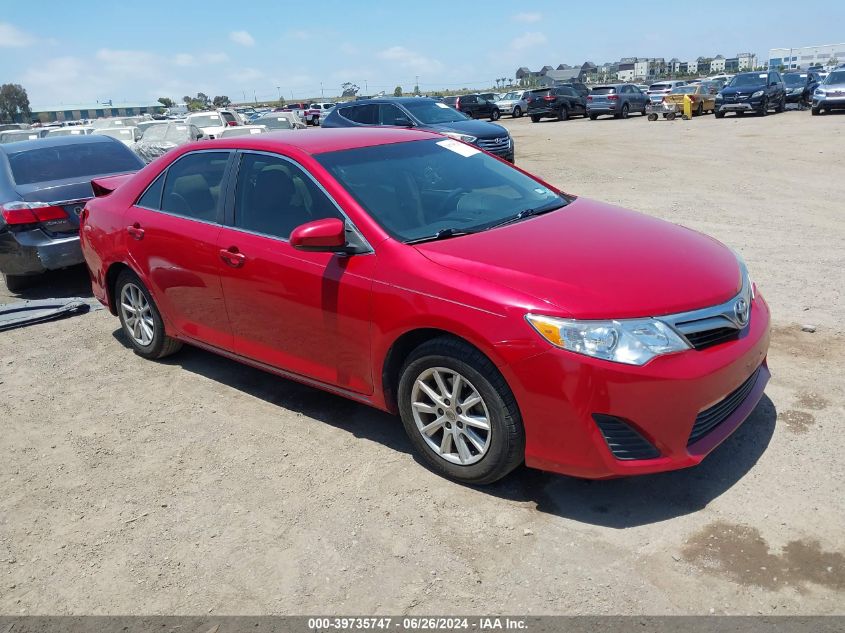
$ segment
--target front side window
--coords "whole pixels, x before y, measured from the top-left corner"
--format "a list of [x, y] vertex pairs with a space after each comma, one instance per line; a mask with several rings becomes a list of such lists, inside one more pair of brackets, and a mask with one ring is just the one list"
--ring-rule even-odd
[[300, 167], [280, 157], [263, 154], [245, 153], [238, 171], [238, 181], [235, 196], [235, 226], [242, 229], [278, 238], [287, 239], [294, 228], [311, 221], [328, 218], [343, 219], [342, 215], [328, 197]]
[[408, 116], [399, 108], [392, 104], [381, 104], [379, 107], [379, 121], [381, 125], [394, 126], [402, 125], [403, 126], [408, 124]]
[[402, 242], [428, 238], [440, 232], [471, 232], [488, 229], [529, 209], [532, 213], [547, 211], [566, 205], [568, 200], [527, 175], [476, 149], [450, 139], [438, 140], [432, 139], [353, 149], [320, 154], [315, 157], [331, 174], [389, 234]]
[[163, 211], [177, 215], [208, 222], [219, 222], [219, 210], [223, 180], [230, 152], [201, 152], [188, 153], [168, 167], [163, 193], [161, 207]]

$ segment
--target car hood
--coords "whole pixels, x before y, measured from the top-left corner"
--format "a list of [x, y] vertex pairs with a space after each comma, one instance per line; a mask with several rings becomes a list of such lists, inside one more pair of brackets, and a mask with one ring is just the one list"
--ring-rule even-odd
[[825, 91], [845, 91], [845, 83], [837, 83], [833, 84], [819, 84], [816, 89], [821, 89]]
[[585, 319], [625, 318], [671, 314], [721, 304], [736, 295], [741, 288], [740, 266], [733, 252], [715, 239], [683, 227], [642, 214], [586, 199], [578, 199], [562, 209], [502, 227], [474, 234], [415, 245], [419, 252], [436, 263], [519, 291], [555, 306], [571, 317]]
[[484, 121], [474, 120], [466, 120], [441, 124], [437, 124], [422, 126], [426, 129], [441, 132], [455, 132], [474, 136], [480, 138], [484, 138], [505, 137], [509, 136], [507, 129], [502, 126]]

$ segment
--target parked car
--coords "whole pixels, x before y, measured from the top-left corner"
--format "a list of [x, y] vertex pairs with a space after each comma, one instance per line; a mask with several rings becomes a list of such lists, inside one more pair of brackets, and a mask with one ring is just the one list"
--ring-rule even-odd
[[463, 113], [470, 118], [489, 118], [492, 122], [497, 120], [501, 117], [501, 112], [493, 101], [477, 94], [471, 94], [458, 97], [455, 103], [455, 109]]
[[578, 94], [586, 98], [590, 92], [590, 88], [585, 84], [575, 79], [568, 79], [570, 80], [565, 80], [556, 85], [571, 86]]
[[306, 127], [304, 123], [299, 120], [293, 112], [274, 112], [250, 121], [250, 125], [257, 125], [266, 127], [270, 131], [301, 129]]
[[819, 75], [814, 72], [789, 72], [782, 75], [783, 80], [786, 92], [786, 103], [796, 103], [803, 107], [811, 104], [812, 96], [821, 81]]
[[650, 84], [647, 94], [652, 103], [660, 103], [665, 95], [670, 94], [674, 88], [681, 86], [686, 85], [687, 81], [675, 80], [669, 80]]
[[737, 74], [726, 87], [721, 90], [716, 97], [716, 118], [723, 118], [727, 112], [735, 112], [739, 115], [749, 112], [754, 112], [761, 116], [765, 116], [772, 107], [777, 112], [781, 112], [785, 109], [786, 100], [785, 87], [779, 72], [770, 72], [751, 72]]
[[224, 130], [218, 138], [229, 138], [237, 136], [246, 136], [265, 133], [269, 131], [267, 127], [263, 125], [243, 125], [235, 127], [231, 127]]
[[498, 124], [469, 120], [467, 116], [450, 108], [444, 104], [429, 98], [406, 97], [377, 99], [339, 104], [333, 109], [323, 124], [323, 128], [370, 126], [387, 126], [410, 127], [430, 130], [470, 144], [496, 155], [510, 162], [514, 162], [514, 142], [507, 130]]
[[103, 135], [112, 137], [131, 148], [137, 141], [141, 139], [142, 135], [141, 131], [136, 126], [123, 126], [125, 127], [105, 128], [97, 128], [92, 131], [92, 135]]
[[816, 89], [813, 94], [812, 101], [812, 115], [817, 115], [829, 112], [835, 109], [840, 109], [845, 108], [845, 70], [833, 70]]
[[204, 137], [210, 139], [216, 138], [228, 125], [223, 116], [217, 111], [191, 113], [185, 119], [185, 123], [196, 127], [203, 132]]
[[320, 116], [315, 112], [309, 113], [309, 104], [302, 102], [298, 102], [296, 103], [290, 103], [281, 108], [281, 112], [294, 112], [306, 125], [316, 125], [316, 119]]
[[319, 125], [325, 118], [336, 104], [332, 102], [321, 102], [312, 104], [312, 108], [317, 111], [317, 124]]
[[49, 131], [46, 129], [11, 129], [0, 132], [0, 144], [11, 143], [28, 140], [35, 140], [43, 137]]
[[154, 120], [142, 121], [138, 122], [136, 126], [143, 134], [149, 127], [161, 125], [167, 125], [171, 122], [167, 119]]
[[[203, 138], [204, 134], [197, 126], [186, 123], [170, 122], [165, 125], [149, 127], [145, 131], [141, 139], [134, 145], [133, 150], [147, 163], [152, 161], [175, 148]], [[229, 130], [238, 128], [225, 128]]]
[[698, 116], [715, 111], [715, 97], [717, 90], [714, 85], [702, 82], [698, 84], [691, 84], [680, 86], [673, 88], [671, 92], [663, 97], [663, 102], [670, 104], [674, 104], [680, 113], [684, 111], [684, 100], [686, 96], [690, 97], [693, 115]]
[[457, 104], [460, 97], [458, 96], [447, 96], [439, 99], [439, 101], [449, 107], [457, 110]]
[[514, 118], [520, 118], [527, 111], [527, 102], [526, 98], [530, 91], [526, 90], [516, 90], [505, 94], [502, 99], [496, 101], [496, 106], [500, 111], [501, 114], [509, 114]]
[[769, 309], [738, 255], [715, 239], [665, 221], [584, 198], [576, 198], [465, 143], [423, 130], [361, 128], [282, 136], [271, 134], [179, 148], [133, 177], [95, 179], [99, 196], [87, 204], [80, 233], [95, 296], [117, 316], [126, 339], [137, 355], [150, 360], [166, 357], [187, 343], [399, 415], [416, 453], [435, 472], [467, 484], [486, 484], [499, 479], [521, 464], [584, 478], [602, 478], [667, 471], [697, 465], [738, 428], [758, 404], [768, 380]]
[[0, 125], [0, 131], [15, 130], [27, 130], [31, 128], [31, 125], [22, 123], [4, 123]]
[[54, 128], [45, 130], [44, 137], [70, 136], [84, 136], [93, 133], [94, 128], [89, 126], [72, 126], [74, 127]]
[[104, 175], [133, 172], [144, 166], [142, 161], [123, 144], [106, 136], [85, 135], [53, 137], [0, 145], [0, 266], [7, 288], [14, 293], [20, 291], [47, 271], [83, 263], [79, 243], [79, 216], [87, 200], [93, 196], [91, 179]]
[[571, 114], [587, 117], [587, 99], [576, 91], [574, 87], [566, 85], [560, 85], [546, 90], [532, 91], [531, 95], [532, 99], [528, 105], [527, 113], [533, 123], [539, 122], [541, 118], [553, 117], [559, 120], [567, 120]]
[[649, 97], [632, 84], [609, 84], [594, 87], [587, 99], [587, 112], [590, 119], [595, 121], [599, 115], [612, 115], [616, 118], [628, 118], [629, 114], [635, 112], [644, 115]]

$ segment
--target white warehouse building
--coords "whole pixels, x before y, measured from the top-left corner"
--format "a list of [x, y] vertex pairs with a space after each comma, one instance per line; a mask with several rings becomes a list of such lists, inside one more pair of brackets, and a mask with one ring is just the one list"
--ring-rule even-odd
[[831, 66], [830, 61], [834, 60], [839, 64], [845, 64], [845, 43], [837, 44], [791, 48], [777, 48], [769, 50], [769, 70], [776, 70], [782, 66], [785, 69], [805, 69], [809, 67], [818, 65], [826, 67]]

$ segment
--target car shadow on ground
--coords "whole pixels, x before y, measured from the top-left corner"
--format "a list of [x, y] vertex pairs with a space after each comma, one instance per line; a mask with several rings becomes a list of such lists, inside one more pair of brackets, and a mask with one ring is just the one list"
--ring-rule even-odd
[[[746, 475], [765, 451], [774, 432], [777, 413], [774, 405], [765, 394], [749, 419], [729, 438], [697, 467], [663, 474], [599, 481], [591, 481], [558, 475], [521, 467], [497, 484], [475, 488], [482, 493], [519, 503], [534, 503], [538, 511], [591, 524], [615, 528], [623, 528], [653, 523], [692, 513], [703, 508]], [[398, 417], [254, 368], [197, 348], [186, 346], [179, 353], [162, 361], [234, 388], [288, 411], [297, 412], [362, 438], [377, 442], [398, 452], [410, 454], [421, 468], [426, 465], [414, 452]], [[112, 335], [127, 348], [131, 349], [122, 330], [118, 328]]]
[[765, 394], [757, 407], [741, 427], [697, 467], [672, 472], [599, 481], [592, 481], [554, 475], [522, 467], [509, 477], [485, 489], [488, 493], [514, 501], [535, 503], [537, 510], [582, 522], [612, 528], [623, 528], [649, 524], [692, 513], [705, 507], [713, 500], [729, 489], [748, 473], [765, 451], [774, 433], [777, 415], [776, 408]]
[[31, 285], [16, 293], [11, 293], [0, 281], [0, 303], [13, 303], [18, 301], [74, 297], [89, 298], [93, 297], [90, 278], [85, 266], [75, 266], [61, 270], [49, 271], [43, 275], [33, 278]]

